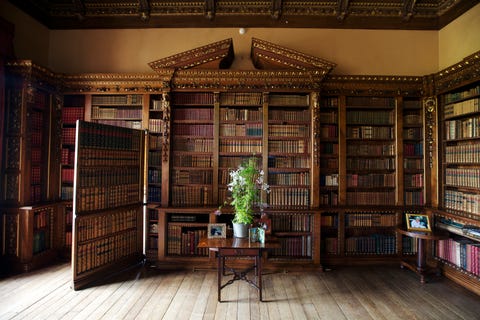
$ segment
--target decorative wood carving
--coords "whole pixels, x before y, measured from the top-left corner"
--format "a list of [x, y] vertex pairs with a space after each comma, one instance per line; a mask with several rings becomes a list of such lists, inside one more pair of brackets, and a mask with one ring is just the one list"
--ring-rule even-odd
[[435, 139], [436, 121], [437, 100], [435, 96], [424, 98], [423, 103], [425, 114], [425, 137], [426, 145], [427, 157], [429, 168], [433, 167]]
[[149, 63], [149, 66], [155, 71], [160, 71], [165, 68], [172, 68], [176, 70], [195, 68], [224, 69], [228, 68], [232, 63], [234, 56], [232, 39], [230, 38], [193, 49], [158, 60]]
[[461, 86], [465, 84], [480, 80], [480, 51], [477, 52], [465, 58], [460, 62], [445, 69], [439, 72], [434, 75], [436, 94], [441, 94], [444, 92], [452, 90]]

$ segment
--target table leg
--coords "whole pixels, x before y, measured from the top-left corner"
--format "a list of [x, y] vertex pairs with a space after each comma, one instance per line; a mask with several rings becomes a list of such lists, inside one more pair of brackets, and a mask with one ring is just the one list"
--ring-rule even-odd
[[417, 271], [420, 276], [420, 282], [425, 285], [425, 275], [426, 259], [425, 244], [425, 240], [423, 239], [418, 239], [417, 256]]
[[258, 277], [257, 276], [258, 285], [257, 283], [259, 294], [259, 301], [263, 301], [262, 292], [262, 260], [260, 255], [257, 255], [256, 257], [256, 261]]
[[217, 258], [218, 258], [217, 273], [217, 285], [218, 302], [221, 302], [221, 287], [222, 275], [224, 268], [224, 261], [222, 256], [218, 255]]

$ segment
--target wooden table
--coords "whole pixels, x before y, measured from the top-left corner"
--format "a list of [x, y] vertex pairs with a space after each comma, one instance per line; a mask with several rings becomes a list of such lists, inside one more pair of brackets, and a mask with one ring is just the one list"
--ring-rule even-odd
[[403, 228], [397, 228], [396, 231], [401, 234], [409, 237], [417, 239], [416, 243], [417, 245], [417, 256], [415, 265], [408, 261], [402, 260], [401, 263], [401, 268], [406, 267], [420, 275], [420, 281], [422, 284], [426, 283], [425, 276], [433, 271], [438, 275], [440, 274], [440, 270], [437, 268], [429, 268], [426, 263], [426, 250], [425, 246], [427, 241], [447, 239], [449, 234], [442, 232], [433, 232], [411, 231], [404, 230]]
[[[255, 242], [250, 242], [248, 238], [201, 238], [197, 247], [202, 248], [208, 248], [217, 253], [217, 279], [218, 301], [221, 302], [221, 290], [225, 287], [233, 283], [238, 280], [244, 280], [258, 290], [259, 294], [259, 300], [263, 302], [262, 293], [262, 255], [264, 251], [275, 248], [280, 248], [280, 243], [275, 239], [269, 237], [265, 243]], [[233, 257], [231, 258], [244, 257], [253, 258], [254, 264], [246, 268], [236, 267], [225, 267], [225, 257]], [[231, 271], [233, 277], [224, 284], [222, 284], [222, 277], [225, 276], [225, 270]], [[255, 281], [247, 276], [252, 271], [254, 271]]]

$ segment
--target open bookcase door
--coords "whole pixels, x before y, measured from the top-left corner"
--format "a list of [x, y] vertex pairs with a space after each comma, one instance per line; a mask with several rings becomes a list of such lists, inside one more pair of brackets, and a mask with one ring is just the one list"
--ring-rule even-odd
[[81, 121], [77, 121], [76, 134], [75, 168], [73, 207], [72, 258], [73, 289], [80, 289], [130, 266], [140, 263], [144, 260], [143, 249], [143, 209], [144, 153], [144, 131]]

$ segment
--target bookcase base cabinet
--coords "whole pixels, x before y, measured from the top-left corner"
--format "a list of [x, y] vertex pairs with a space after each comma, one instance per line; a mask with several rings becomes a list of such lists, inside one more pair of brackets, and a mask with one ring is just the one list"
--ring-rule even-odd
[[50, 264], [58, 258], [59, 252], [61, 245], [58, 235], [62, 233], [58, 228], [59, 215], [61, 211], [59, 204], [51, 204], [49, 205], [39, 205], [30, 207], [26, 207], [2, 209], [2, 268], [8, 266], [8, 270], [1, 270], [5, 272], [27, 272]]

